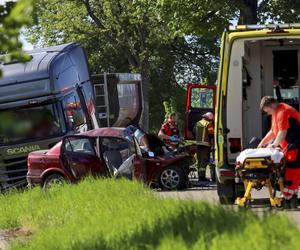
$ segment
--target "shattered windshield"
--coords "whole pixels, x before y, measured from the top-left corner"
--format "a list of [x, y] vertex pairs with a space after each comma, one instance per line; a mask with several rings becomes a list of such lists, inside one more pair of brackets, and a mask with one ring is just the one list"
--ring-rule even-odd
[[0, 144], [7, 144], [23, 142], [28, 140], [45, 138], [59, 136], [65, 133], [66, 129], [62, 120], [62, 117], [59, 112], [58, 105], [56, 104], [49, 104], [47, 105], [30, 107], [0, 111]]

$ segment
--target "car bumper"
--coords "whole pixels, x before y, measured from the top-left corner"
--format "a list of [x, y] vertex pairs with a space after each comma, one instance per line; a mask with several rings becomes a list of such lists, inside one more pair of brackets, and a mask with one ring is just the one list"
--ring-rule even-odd
[[42, 183], [42, 177], [38, 176], [27, 176], [26, 178], [29, 186], [31, 187], [41, 185]]
[[225, 182], [223, 181], [231, 180], [235, 179], [235, 171], [234, 167], [220, 167], [222, 168], [217, 168], [217, 175], [220, 182]]

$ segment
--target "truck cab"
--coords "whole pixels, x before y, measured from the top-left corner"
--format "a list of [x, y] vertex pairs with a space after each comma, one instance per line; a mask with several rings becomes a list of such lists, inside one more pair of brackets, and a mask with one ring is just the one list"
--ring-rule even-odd
[[71, 43], [62, 45], [28, 51], [31, 59], [25, 64], [15, 61], [2, 65], [1, 68], [3, 75], [0, 81], [0, 192], [11, 187], [17, 187], [26, 185], [27, 161], [27, 156], [29, 152], [38, 150], [49, 149], [59, 141], [64, 135], [87, 131], [98, 127], [98, 122], [95, 112], [94, 98], [92, 86], [90, 81], [88, 65], [86, 55], [84, 50], [78, 43]]
[[300, 57], [299, 53], [300, 47], [300, 24], [281, 24], [279, 25], [243, 25], [233, 26], [224, 32], [222, 39], [221, 50], [221, 57], [219, 69], [216, 100], [215, 115], [215, 135], [217, 175], [218, 179], [217, 186], [218, 195], [222, 203], [234, 201], [235, 197], [239, 192], [241, 186], [234, 181], [235, 175], [235, 163], [237, 155], [244, 149], [246, 149], [251, 138], [256, 137], [261, 139], [269, 131], [271, 123], [269, 117], [261, 112], [259, 108], [261, 98], [266, 95], [275, 97], [299, 110], [299, 89]]

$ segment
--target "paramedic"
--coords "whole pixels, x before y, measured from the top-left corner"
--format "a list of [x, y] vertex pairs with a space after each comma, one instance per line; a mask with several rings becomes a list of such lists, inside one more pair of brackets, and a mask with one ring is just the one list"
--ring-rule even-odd
[[293, 208], [297, 207], [297, 197], [300, 180], [300, 153], [297, 152], [300, 150], [300, 113], [298, 112], [292, 107], [284, 103], [279, 103], [275, 98], [268, 96], [264, 96], [261, 101], [260, 107], [263, 111], [272, 116], [272, 124], [271, 129], [260, 143], [258, 147], [262, 147], [266, 146], [275, 148], [280, 146], [284, 153], [286, 162], [285, 177], [284, 175], [285, 182], [283, 196], [285, 200], [284, 204], [286, 208]]
[[177, 125], [178, 116], [176, 112], [174, 112], [170, 114], [168, 120], [164, 123], [163, 124], [158, 134], [158, 137], [161, 139], [169, 146], [173, 149], [176, 149], [180, 142], [180, 134]]
[[197, 150], [198, 172], [198, 177], [199, 181], [207, 181], [206, 176], [206, 168], [210, 161], [211, 145], [211, 141], [213, 137], [214, 133], [214, 127], [213, 120], [214, 122], [214, 117], [213, 113], [210, 112], [206, 112], [202, 117], [202, 119], [197, 122], [193, 130], [195, 137], [197, 146]]

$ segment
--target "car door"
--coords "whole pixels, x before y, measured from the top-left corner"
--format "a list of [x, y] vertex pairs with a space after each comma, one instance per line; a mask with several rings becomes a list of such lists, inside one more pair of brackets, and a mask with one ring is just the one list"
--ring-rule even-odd
[[196, 124], [206, 112], [210, 112], [214, 113], [215, 101], [216, 86], [212, 85], [207, 85], [191, 84], [187, 86], [186, 98], [186, 102], [185, 125], [185, 138], [190, 140], [194, 139], [193, 129]]
[[136, 156], [134, 160], [134, 165], [133, 178], [144, 182], [147, 182], [147, 162], [143, 155], [142, 151], [136, 138], [134, 136], [133, 140], [135, 149], [135, 154]]
[[78, 180], [90, 174], [93, 175], [104, 175], [106, 171], [105, 170], [105, 166], [102, 160], [99, 158], [95, 149], [96, 147], [96, 140], [97, 139], [83, 136], [69, 136], [64, 138], [62, 147], [61, 156], [64, 166], [71, 176], [77, 180]]

